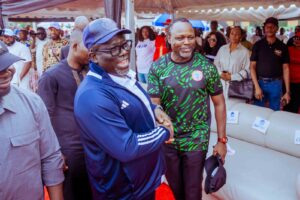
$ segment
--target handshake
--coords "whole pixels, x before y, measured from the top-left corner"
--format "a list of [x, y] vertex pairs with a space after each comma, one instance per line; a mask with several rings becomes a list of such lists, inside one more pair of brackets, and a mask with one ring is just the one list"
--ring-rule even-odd
[[169, 144], [173, 142], [174, 140], [174, 130], [171, 119], [169, 117], [163, 110], [157, 107], [155, 110], [155, 114], [157, 122], [158, 127], [159, 126], [162, 126], [169, 130], [170, 134], [170, 136], [169, 140], [165, 141], [166, 144]]

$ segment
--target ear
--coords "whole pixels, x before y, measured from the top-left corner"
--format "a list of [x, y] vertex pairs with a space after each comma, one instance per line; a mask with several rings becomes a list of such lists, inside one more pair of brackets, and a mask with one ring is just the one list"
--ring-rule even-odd
[[89, 55], [89, 60], [90, 60], [95, 63], [98, 63], [96, 54], [94, 52], [90, 51], [89, 50], [88, 57]]
[[77, 51], [79, 47], [77, 43], [73, 43], [72, 46], [72, 50], [73, 48], [76, 52]]

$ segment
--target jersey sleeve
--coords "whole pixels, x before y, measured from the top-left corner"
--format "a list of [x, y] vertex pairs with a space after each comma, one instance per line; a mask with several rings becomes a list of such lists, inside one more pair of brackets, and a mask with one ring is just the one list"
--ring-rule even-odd
[[152, 65], [149, 71], [148, 78], [148, 89], [147, 87], [148, 92], [151, 97], [160, 97], [160, 79], [158, 71], [159, 66], [160, 68], [159, 62], [160, 58], [158, 61], [152, 63]]
[[222, 93], [223, 93], [223, 87], [220, 78], [219, 74], [216, 67], [214, 65], [210, 64], [209, 65], [207, 69], [206, 76], [206, 84], [207, 90], [209, 94], [209, 95], [213, 96], [218, 95]]

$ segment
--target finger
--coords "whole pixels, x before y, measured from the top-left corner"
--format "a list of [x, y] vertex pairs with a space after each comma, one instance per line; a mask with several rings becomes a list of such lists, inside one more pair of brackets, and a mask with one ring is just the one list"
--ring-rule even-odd
[[157, 119], [161, 124], [165, 121], [164, 120], [161, 114], [160, 113], [157, 117]]
[[171, 138], [167, 141], [164, 142], [167, 144], [172, 144], [170, 143], [174, 142], [175, 139], [173, 138]]

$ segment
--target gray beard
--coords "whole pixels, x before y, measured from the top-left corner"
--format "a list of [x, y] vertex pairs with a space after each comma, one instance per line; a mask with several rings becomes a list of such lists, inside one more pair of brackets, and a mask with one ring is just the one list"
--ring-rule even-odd
[[115, 69], [116, 73], [121, 76], [126, 76], [128, 74], [129, 70], [130, 69], [126, 70], [128, 69], [124, 70]]

